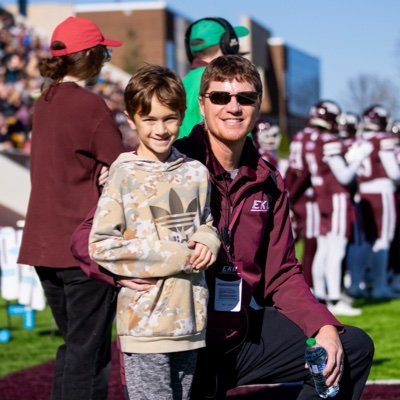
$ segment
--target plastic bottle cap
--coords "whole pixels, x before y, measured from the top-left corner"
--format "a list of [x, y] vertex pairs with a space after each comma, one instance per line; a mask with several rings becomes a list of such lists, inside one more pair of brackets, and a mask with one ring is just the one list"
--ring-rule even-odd
[[317, 343], [316, 342], [315, 338], [308, 338], [306, 341], [306, 345], [309, 346], [313, 346]]

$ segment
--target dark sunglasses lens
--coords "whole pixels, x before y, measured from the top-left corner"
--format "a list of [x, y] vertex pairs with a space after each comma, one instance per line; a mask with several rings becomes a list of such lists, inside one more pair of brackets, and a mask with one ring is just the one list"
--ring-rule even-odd
[[209, 95], [210, 101], [214, 104], [221, 105], [225, 105], [229, 103], [231, 97], [229, 93], [227, 92], [219, 91], [221, 92], [216, 91], [215, 92], [211, 92]]
[[256, 103], [258, 99], [258, 95], [257, 92], [239, 92], [237, 95], [237, 100], [239, 104], [244, 105], [251, 105]]

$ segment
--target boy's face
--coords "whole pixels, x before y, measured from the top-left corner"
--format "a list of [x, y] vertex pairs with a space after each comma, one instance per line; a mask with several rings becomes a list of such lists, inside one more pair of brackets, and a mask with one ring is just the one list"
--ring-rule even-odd
[[178, 135], [182, 117], [179, 112], [173, 110], [161, 104], [156, 96], [153, 96], [151, 104], [151, 112], [147, 115], [141, 115], [137, 112], [133, 117], [134, 128], [136, 128], [139, 141], [139, 145], [136, 152], [139, 156], [149, 160], [158, 160], [164, 162], [170, 154], [171, 147]]

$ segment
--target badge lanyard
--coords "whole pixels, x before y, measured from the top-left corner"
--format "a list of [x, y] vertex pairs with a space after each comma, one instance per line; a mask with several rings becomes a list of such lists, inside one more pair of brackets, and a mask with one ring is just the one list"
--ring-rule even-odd
[[240, 203], [239, 203], [238, 207], [236, 207], [231, 217], [232, 218], [228, 218], [228, 224], [224, 226], [220, 232], [221, 237], [222, 241], [222, 244], [228, 257], [228, 262], [233, 262], [232, 256], [230, 251], [231, 247], [231, 233], [234, 227], [234, 226], [238, 219], [243, 207], [245, 201], [244, 197]]
[[230, 252], [231, 238], [231, 233], [234, 226], [237, 221], [246, 199], [244, 197], [234, 212], [228, 225], [222, 229], [221, 234], [222, 242], [228, 257], [228, 263], [222, 267], [221, 271], [216, 274], [214, 308], [216, 311], [235, 312], [239, 312], [241, 309], [242, 287], [242, 262], [234, 260]]

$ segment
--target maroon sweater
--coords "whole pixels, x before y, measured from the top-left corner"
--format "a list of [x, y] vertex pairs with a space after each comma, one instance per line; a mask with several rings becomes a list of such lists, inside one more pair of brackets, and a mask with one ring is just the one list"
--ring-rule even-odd
[[44, 92], [35, 105], [33, 120], [31, 161], [31, 192], [22, 242], [18, 261], [24, 264], [59, 268], [77, 266], [77, 263], [70, 251], [70, 239], [74, 230], [84, 219], [89, 211], [97, 202], [100, 193], [97, 183], [99, 171], [103, 165], [109, 166], [120, 153], [124, 151], [120, 133], [113, 119], [110, 111], [101, 97], [73, 83], [63, 83]]

